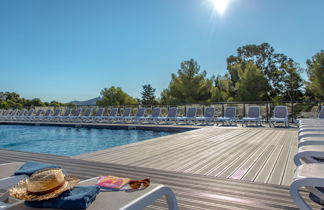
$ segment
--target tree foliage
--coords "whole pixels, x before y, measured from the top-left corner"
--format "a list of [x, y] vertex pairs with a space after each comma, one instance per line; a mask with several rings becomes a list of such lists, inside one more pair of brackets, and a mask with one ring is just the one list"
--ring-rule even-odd
[[312, 59], [307, 60], [307, 71], [309, 79], [309, 81], [307, 85], [307, 89], [314, 95], [316, 99], [320, 100], [324, 100], [324, 52], [322, 49], [322, 51], [316, 54], [312, 57]]
[[143, 90], [141, 92], [142, 97], [141, 98], [141, 103], [144, 104], [148, 104], [148, 105], [152, 104], [152, 105], [157, 103], [155, 96], [155, 91], [156, 89], [154, 88], [149, 84], [142, 86]]
[[176, 74], [171, 74], [171, 81], [169, 84], [168, 88], [162, 91], [161, 98], [162, 103], [191, 103], [208, 101], [211, 96], [212, 83], [212, 79], [207, 79], [206, 76], [207, 75], [206, 71], [201, 71], [199, 66], [196, 61], [192, 59], [190, 60], [181, 62], [180, 68]]
[[123, 105], [136, 104], [138, 103], [137, 100], [130, 96], [126, 93], [119, 87], [117, 87], [112, 86], [112, 87], [103, 89], [100, 94], [101, 94], [102, 99], [97, 101], [97, 105], [102, 105], [100, 106], [109, 105]]
[[238, 70], [238, 74], [239, 80], [236, 82], [235, 87], [237, 91], [237, 93], [236, 100], [241, 101], [263, 101], [266, 94], [266, 80], [260, 69], [259, 69], [257, 65], [249, 61], [246, 65], [234, 64], [237, 65]]

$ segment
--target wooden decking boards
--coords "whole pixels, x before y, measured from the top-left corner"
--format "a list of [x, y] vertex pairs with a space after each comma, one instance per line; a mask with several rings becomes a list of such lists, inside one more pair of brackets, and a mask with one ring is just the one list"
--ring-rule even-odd
[[297, 150], [297, 129], [269, 128], [214, 127], [207, 127], [199, 129], [185, 132], [127, 145], [126, 145], [72, 157], [78, 159], [109, 163], [115, 163], [123, 165], [135, 166], [169, 171], [203, 175], [263, 183], [282, 185], [289, 185], [292, 179], [294, 168], [293, 157]]
[[[287, 186], [283, 186], [271, 184], [265, 184], [207, 176], [188, 174], [155, 169], [146, 168], [90, 161], [76, 159], [68, 157], [43, 154], [22, 152], [4, 150], [0, 150], [0, 164], [9, 162], [30, 160], [39, 161], [61, 165], [70, 173], [82, 179], [85, 179], [101, 175], [111, 175], [137, 178], [150, 177], [153, 182], [163, 184], [169, 186], [176, 194], [180, 209], [297, 209], [289, 195]], [[165, 209], [166, 205], [164, 200], [160, 199], [154, 204], [147, 209]], [[320, 207], [313, 204], [314, 210]], [[305, 193], [302, 194], [306, 197]]]

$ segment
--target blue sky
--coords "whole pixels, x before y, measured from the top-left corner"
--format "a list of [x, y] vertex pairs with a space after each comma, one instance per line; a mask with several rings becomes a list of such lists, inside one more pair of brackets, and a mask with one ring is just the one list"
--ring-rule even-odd
[[226, 70], [226, 58], [235, 53], [237, 48], [246, 44], [259, 44], [266, 41], [275, 48], [276, 52], [281, 52], [291, 57], [305, 68], [305, 61], [323, 48], [324, 40], [324, 0], [230, 0], [227, 8], [223, 15], [216, 12], [210, 0], [45, 0], [0, 0], [0, 91], [14, 91], [27, 98], [40, 98], [46, 101], [57, 100], [65, 102], [73, 100], [83, 100], [97, 97], [103, 87], [119, 86], [132, 96], [139, 97], [142, 85], [149, 83], [157, 89], [157, 95], [164, 88], [168, 86], [170, 75], [178, 70], [181, 61], [194, 58], [209, 75], [224, 74]]

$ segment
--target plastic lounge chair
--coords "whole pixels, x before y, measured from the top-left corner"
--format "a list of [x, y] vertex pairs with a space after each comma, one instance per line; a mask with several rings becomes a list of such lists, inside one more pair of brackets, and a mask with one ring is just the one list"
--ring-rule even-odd
[[196, 119], [197, 108], [195, 107], [191, 107], [187, 109], [186, 116], [180, 117], [176, 117], [176, 123], [181, 122], [179, 121], [183, 121], [189, 123], [190, 121], [195, 123]]
[[218, 117], [217, 120], [217, 124], [218, 126], [218, 122], [222, 122], [223, 126], [226, 122], [231, 126], [234, 121], [236, 125], [236, 107], [227, 107], [225, 111], [224, 117]]
[[121, 115], [118, 119], [119, 121], [123, 121], [124, 122], [128, 120], [126, 119], [129, 119], [132, 109], [130, 108], [124, 108], [122, 116]]
[[297, 167], [295, 171], [293, 180], [290, 186], [290, 193], [296, 205], [302, 210], [311, 209], [311, 207], [306, 202], [301, 195], [299, 191], [301, 189], [305, 189], [312, 194], [309, 195], [311, 199], [315, 197], [319, 200], [324, 200], [324, 195], [323, 191], [324, 183], [324, 164], [318, 163], [311, 163], [309, 164], [303, 164]]
[[23, 119], [26, 114], [27, 114], [27, 110], [26, 109], [22, 109], [24, 110], [21, 110], [19, 114], [14, 118], [12, 119], [17, 121]]
[[242, 127], [245, 123], [247, 127], [249, 121], [250, 122], [255, 122], [256, 124], [256, 126], [261, 126], [260, 108], [259, 106], [258, 106], [253, 106], [249, 107], [249, 108], [247, 117], [243, 117], [242, 120]]
[[168, 114], [166, 117], [160, 117], [158, 118], [158, 122], [163, 121], [167, 122], [167, 121], [171, 122], [172, 121], [176, 121], [177, 114], [178, 110], [177, 107], [171, 107], [170, 109], [169, 107]]
[[50, 115], [47, 119], [50, 121], [52, 121], [56, 119], [60, 116], [61, 112], [61, 109], [56, 109], [53, 115]]
[[91, 115], [93, 110], [92, 108], [87, 108], [84, 113], [79, 119], [82, 121], [80, 122], [84, 122], [91, 119]]
[[48, 120], [48, 119], [50, 116], [52, 111], [50, 110], [52, 109], [47, 109], [45, 113], [43, 114], [45, 115], [40, 116], [39, 119], [40, 121], [44, 121]]
[[215, 112], [215, 108], [213, 107], [208, 107], [206, 108], [205, 108], [204, 112], [204, 116], [200, 117], [196, 117], [196, 121], [198, 122], [202, 122], [204, 123], [213, 122], [214, 124], [215, 120], [214, 116]]
[[30, 109], [26, 115], [21, 118], [21, 120], [26, 121], [26, 120], [30, 120], [33, 115], [34, 111], [34, 109]]
[[31, 121], [35, 121], [39, 119], [43, 111], [40, 109], [41, 110], [37, 110], [34, 116], [33, 114], [29, 119]]
[[318, 119], [324, 119], [324, 106], [321, 106], [321, 109], [318, 115]]
[[138, 123], [142, 120], [144, 119], [145, 111], [146, 113], [146, 108], [139, 108], [137, 111], [135, 116], [131, 116], [127, 118], [126, 119], [126, 120], [131, 121], [134, 123]]
[[161, 112], [161, 108], [157, 107], [153, 108], [153, 110], [151, 116], [145, 117], [144, 116], [143, 121], [149, 121], [147, 122], [157, 123], [157, 121], [160, 116]]
[[72, 110], [69, 108], [67, 108], [63, 114], [64, 115], [60, 115], [53, 119], [55, 121], [64, 121], [68, 119], [71, 114]]
[[104, 110], [106, 109], [102, 108], [99, 108], [94, 116], [91, 117], [91, 121], [94, 122], [98, 122], [102, 120], [103, 118]]
[[120, 117], [117, 116], [118, 112], [118, 108], [112, 108], [109, 114], [110, 115], [106, 117], [103, 119], [107, 119], [106, 120], [111, 122], [116, 120]]
[[[171, 210], [178, 210], [177, 200], [175, 195], [170, 188], [159, 184], [151, 183], [149, 187], [145, 189], [132, 192], [131, 193], [122, 191], [118, 192], [108, 193], [103, 192], [98, 194], [95, 201], [86, 209], [90, 210], [107, 209], [107, 205], [109, 205], [109, 209], [122, 209], [127, 210], [138, 209], [142, 209], [154, 203], [158, 199], [164, 196], [166, 197], [168, 208]], [[14, 163], [4, 164], [0, 165], [0, 187], [1, 184], [7, 188], [17, 183], [22, 178], [17, 176], [15, 177], [8, 177], [1, 180], [1, 175], [2, 171], [6, 171], [7, 175], [9, 176], [15, 172], [23, 163]], [[14, 204], [11, 205], [9, 204], [7, 209], [17, 209], [26, 210], [32, 208], [24, 206], [24, 201], [17, 200]], [[97, 177], [82, 181], [77, 185], [82, 186], [87, 186], [96, 184], [97, 180]]]
[[297, 154], [295, 155], [294, 160], [296, 166], [299, 166], [303, 163], [301, 162], [308, 163], [320, 163], [324, 162], [324, 145], [306, 145], [308, 146], [303, 146], [298, 148]]
[[82, 112], [82, 109], [80, 108], [78, 109], [74, 112], [75, 113], [71, 115], [66, 118], [67, 121], [73, 122], [78, 120], [78, 118], [79, 120]]
[[274, 110], [274, 115], [269, 121], [269, 125], [271, 128], [271, 124], [275, 127], [276, 124], [279, 123], [284, 123], [285, 125], [285, 127], [287, 127], [289, 126], [288, 113], [288, 107], [286, 106], [276, 106]]
[[7, 120], [11, 120], [15, 118], [17, 115], [18, 117], [18, 114], [19, 110], [17, 109], [13, 110], [12, 110], [9, 115], [8, 115], [3, 119]]

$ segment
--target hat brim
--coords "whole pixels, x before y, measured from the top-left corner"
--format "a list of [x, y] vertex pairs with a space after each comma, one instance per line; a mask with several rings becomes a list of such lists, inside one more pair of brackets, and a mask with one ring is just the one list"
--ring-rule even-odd
[[32, 201], [37, 201], [46, 200], [57, 197], [64, 192], [71, 189], [81, 181], [77, 178], [72, 176], [65, 176], [65, 183], [58, 189], [54, 191], [47, 194], [41, 195], [37, 195], [31, 194], [27, 192], [27, 179], [24, 179], [20, 181], [17, 185], [13, 187], [9, 190], [10, 196], [21, 200]]

